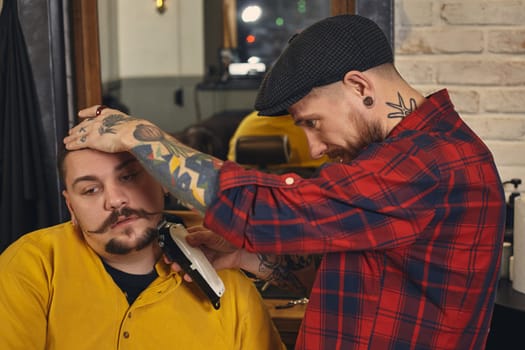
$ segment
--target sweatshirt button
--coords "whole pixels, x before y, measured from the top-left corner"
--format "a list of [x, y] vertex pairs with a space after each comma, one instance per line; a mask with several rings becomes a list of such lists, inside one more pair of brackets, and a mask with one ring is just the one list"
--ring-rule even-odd
[[131, 337], [130, 336], [129, 332], [125, 331], [124, 333], [123, 331], [123, 337], [127, 339], [127, 338]]
[[294, 178], [292, 177], [288, 177], [285, 179], [285, 183], [288, 185], [290, 185], [294, 184]]

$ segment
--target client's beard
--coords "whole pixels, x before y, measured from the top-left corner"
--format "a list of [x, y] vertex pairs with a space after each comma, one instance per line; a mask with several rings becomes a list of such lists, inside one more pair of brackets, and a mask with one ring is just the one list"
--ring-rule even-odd
[[[109, 240], [105, 247], [105, 251], [112, 254], [125, 255], [133, 250], [138, 251], [150, 245], [157, 237], [157, 232], [156, 228], [147, 228], [142, 236], [138, 237], [136, 243], [133, 247], [120, 242], [115, 238]], [[119, 210], [113, 211], [108, 217], [100, 226], [98, 229], [91, 231], [87, 230], [85, 231], [94, 234], [104, 234], [112, 225], [118, 221], [118, 218], [122, 216], [127, 217], [134, 215], [140, 218], [146, 218], [151, 216], [160, 214], [162, 212], [148, 212], [143, 209], [136, 209], [125, 207]], [[131, 228], [127, 228], [126, 230], [131, 230]]]
[[156, 228], [148, 228], [143, 236], [138, 239], [134, 247], [120, 243], [117, 239], [113, 238], [107, 243], [105, 247], [105, 251], [109, 253], [119, 255], [123, 255], [127, 254], [133, 250], [138, 251], [142, 250], [151, 244], [155, 240], [157, 236], [157, 232]]

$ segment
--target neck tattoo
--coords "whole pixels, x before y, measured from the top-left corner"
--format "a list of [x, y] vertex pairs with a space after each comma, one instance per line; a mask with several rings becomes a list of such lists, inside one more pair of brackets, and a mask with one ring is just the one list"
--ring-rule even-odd
[[385, 103], [396, 110], [396, 112], [389, 113], [387, 117], [390, 118], [400, 118], [402, 119], [407, 116], [414, 111], [417, 107], [416, 102], [414, 98], [410, 98], [409, 102], [411, 106], [407, 107], [405, 104], [405, 102], [400, 93], [398, 91], [398, 97], [399, 101], [398, 104], [397, 104], [390, 102]]

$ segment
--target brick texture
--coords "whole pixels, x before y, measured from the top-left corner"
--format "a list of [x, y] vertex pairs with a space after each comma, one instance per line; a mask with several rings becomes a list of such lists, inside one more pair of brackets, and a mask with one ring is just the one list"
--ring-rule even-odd
[[[395, 0], [395, 44], [396, 66], [406, 80], [425, 95], [446, 87], [456, 107], [470, 127], [483, 139], [492, 152], [503, 181], [519, 177], [525, 182], [525, 0]], [[525, 193], [525, 185], [519, 189]], [[506, 191], [511, 192], [510, 186]]]

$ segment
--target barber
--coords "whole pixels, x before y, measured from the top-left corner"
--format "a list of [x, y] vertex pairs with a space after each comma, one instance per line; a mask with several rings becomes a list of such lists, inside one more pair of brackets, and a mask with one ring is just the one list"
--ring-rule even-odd
[[505, 201], [500, 179], [491, 152], [456, 112], [446, 89], [425, 97], [403, 79], [394, 67], [391, 47], [379, 27], [372, 21], [358, 15], [342, 15], [321, 20], [303, 31], [294, 38], [264, 78], [254, 107], [261, 115], [274, 116], [290, 113], [306, 135], [312, 157], [328, 156], [336, 161], [322, 167], [317, 177], [306, 179], [294, 174], [275, 175], [244, 169], [232, 162], [224, 162], [185, 146], [147, 120], [133, 118], [114, 110], [91, 107], [79, 113], [85, 119], [64, 141], [68, 149], [89, 147], [112, 152], [131, 151], [161, 183], [183, 203], [204, 215], [204, 225], [238, 247], [267, 259], [288, 254], [323, 254], [296, 344], [297, 349], [484, 349], [493, 309], [505, 220]]

